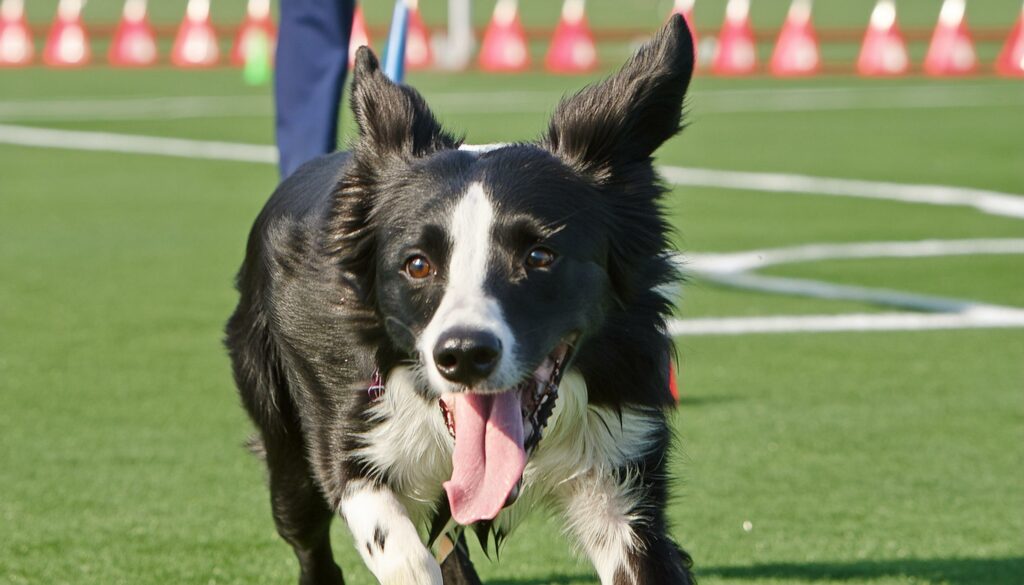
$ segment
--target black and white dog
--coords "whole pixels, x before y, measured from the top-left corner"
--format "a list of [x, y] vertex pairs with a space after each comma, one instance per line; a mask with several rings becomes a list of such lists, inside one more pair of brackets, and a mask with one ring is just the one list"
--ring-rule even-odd
[[227, 341], [242, 402], [257, 426], [269, 473], [273, 515], [280, 535], [293, 546], [301, 567], [300, 583], [343, 583], [329, 544], [329, 527], [336, 512], [343, 517], [366, 564], [382, 584], [479, 584], [465, 549], [464, 526], [497, 547], [531, 509], [550, 505], [562, 515], [566, 531], [590, 557], [603, 585], [662, 585], [691, 583], [690, 559], [668, 535], [664, 511], [668, 488], [666, 456], [669, 448], [667, 361], [672, 349], [664, 324], [671, 305], [658, 289], [677, 278], [668, 255], [667, 226], [659, 205], [663, 190], [652, 167], [652, 152], [680, 130], [682, 107], [694, 64], [693, 40], [682, 18], [675, 17], [616, 74], [562, 101], [538, 142], [471, 148], [441, 128], [416, 90], [388, 82], [368, 48], [358, 50], [351, 101], [359, 132], [351, 153], [337, 152], [309, 163], [279, 187], [255, 222], [237, 281], [241, 299], [227, 326]]

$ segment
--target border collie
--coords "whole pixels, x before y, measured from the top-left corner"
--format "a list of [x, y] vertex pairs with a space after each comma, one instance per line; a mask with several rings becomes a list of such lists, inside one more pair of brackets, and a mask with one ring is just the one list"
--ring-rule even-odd
[[479, 584], [464, 544], [467, 527], [488, 551], [509, 536], [528, 512], [542, 506], [559, 511], [567, 533], [591, 560], [603, 585], [691, 584], [690, 558], [669, 536], [664, 510], [668, 493], [668, 359], [673, 350], [664, 323], [672, 304], [658, 290], [678, 278], [669, 259], [668, 229], [659, 204], [664, 191], [652, 167], [652, 152], [680, 130], [683, 103], [694, 65], [693, 37], [677, 15], [616, 74], [560, 102], [543, 136], [534, 142], [468, 148], [441, 127], [417, 91], [385, 79], [372, 52], [364, 47], [356, 53], [351, 102], [359, 132], [351, 151], [324, 156], [305, 165], [278, 188], [255, 221], [237, 283], [241, 299], [225, 330], [236, 382], [268, 467], [273, 516], [280, 535], [295, 549], [302, 584], [343, 584], [328, 541], [333, 515], [343, 517], [367, 566], [383, 585]]

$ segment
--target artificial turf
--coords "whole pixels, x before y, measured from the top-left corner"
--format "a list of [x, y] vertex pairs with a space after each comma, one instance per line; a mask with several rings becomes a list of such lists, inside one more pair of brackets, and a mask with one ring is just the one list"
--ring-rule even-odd
[[[219, 338], [236, 296], [231, 287], [249, 226], [277, 179], [270, 165], [0, 146], [0, 584], [285, 583], [295, 581], [296, 563], [273, 529], [261, 465], [241, 448], [251, 429], [239, 407]], [[683, 399], [674, 421], [680, 445], [671, 464], [678, 478], [669, 512], [677, 538], [694, 556], [701, 583], [1016, 585], [1024, 578], [1024, 331], [1004, 330], [713, 336], [678, 338]], [[789, 82], [697, 78], [690, 128], [660, 151], [659, 164], [966, 186], [1024, 192], [1024, 99], [1018, 82], [982, 79], [937, 82], [920, 79], [879, 82], [837, 77]], [[667, 207], [682, 251], [733, 251], [817, 242], [1024, 237], [1024, 222], [964, 208], [690, 187], [673, 189]], [[248, 96], [257, 112], [235, 116], [171, 119], [3, 118], [0, 123], [256, 143], [271, 142], [268, 90], [244, 87], [237, 71], [49, 71], [0, 71], [0, 102], [152, 96]], [[830, 261], [770, 268], [768, 273], [1024, 306], [1024, 261], [1015, 255], [918, 259]], [[449, 123], [477, 142], [531, 138], [543, 130], [547, 101], [580, 86], [586, 78], [418, 74], [411, 78]], [[474, 553], [487, 584], [529, 585], [597, 583], [591, 568], [571, 554], [556, 514], [541, 513], [508, 542], [496, 564]], [[989, 105], [969, 108], [883, 108], [758, 113], [756, 100], [735, 91], [810, 88], [926, 88], [941, 93], [952, 85], [992, 96]], [[687, 288], [679, 311], [683, 317], [862, 312], [874, 307], [725, 290], [697, 280]], [[513, 87], [532, 96], [523, 113], [469, 111], [464, 95], [493, 95]], [[334, 547], [352, 585], [372, 582], [339, 522]], [[993, 22], [999, 1], [972, 5], [978, 22]], [[598, 1], [594, 21], [611, 18]], [[922, 3], [908, 2], [908, 19], [921, 10]], [[722, 111], [723, 94], [739, 106]]]

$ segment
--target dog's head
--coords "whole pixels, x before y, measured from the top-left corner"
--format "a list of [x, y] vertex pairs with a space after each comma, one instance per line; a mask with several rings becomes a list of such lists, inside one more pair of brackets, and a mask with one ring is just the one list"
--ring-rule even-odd
[[[586, 360], [587, 347], [612, 339], [629, 340], [634, 332], [611, 329], [647, 329], [658, 337], [667, 302], [652, 290], [672, 275], [666, 256], [666, 227], [657, 202], [662, 192], [652, 167], [652, 153], [680, 129], [682, 105], [694, 65], [692, 38], [682, 18], [676, 16], [615, 75], [560, 102], [541, 140], [480, 150], [460, 149], [460, 140], [444, 131], [416, 90], [387, 81], [371, 51], [362, 47], [356, 55], [351, 102], [359, 130], [350, 170], [338, 185], [330, 244], [365, 307], [367, 332], [379, 349], [378, 359], [413, 358], [421, 373], [423, 394], [443, 398], [456, 439], [454, 483], [475, 492], [497, 493], [460, 506], [451, 486], [449, 492], [457, 521], [494, 516], [493, 501], [505, 499], [488, 479], [459, 479], [459, 452], [487, 449], [489, 456], [523, 457], [546, 419], [545, 406], [570, 360]], [[491, 439], [484, 428], [498, 427], [510, 441], [502, 453], [490, 453]], [[472, 434], [485, 444], [461, 446], [462, 436]], [[592, 351], [590, 361], [615, 360]]]

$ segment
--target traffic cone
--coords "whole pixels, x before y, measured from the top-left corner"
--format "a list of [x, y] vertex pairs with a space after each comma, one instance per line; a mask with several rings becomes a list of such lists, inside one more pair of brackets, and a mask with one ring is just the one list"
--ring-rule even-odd
[[597, 55], [594, 37], [589, 27], [585, 14], [585, 0], [565, 0], [559, 22], [556, 27], [550, 47], [546, 55], [545, 64], [548, 71], [556, 73], [583, 73], [593, 70], [597, 64]]
[[698, 38], [693, 18], [693, 11], [696, 0], [675, 0], [674, 5], [669, 15], [669, 18], [677, 14], [682, 15], [691, 34], [695, 51], [699, 45]]
[[1001, 75], [1012, 77], [1020, 77], [1024, 76], [1024, 6], [1022, 6], [1021, 14], [1011, 34], [1003, 48], [997, 60], [996, 65], [997, 72]]
[[508, 72], [523, 71], [529, 67], [530, 59], [525, 35], [522, 24], [519, 18], [517, 0], [498, 0], [490, 22], [485, 30], [478, 63], [481, 69], [492, 72]]
[[91, 52], [88, 39], [81, 18], [81, 13], [85, 0], [60, 0], [57, 11], [57, 16], [49, 31], [43, 55], [44, 62], [48, 65], [54, 67], [72, 67], [86, 65], [91, 60]]
[[108, 60], [111, 65], [119, 67], [138, 67], [151, 66], [157, 62], [157, 49], [155, 33], [148, 20], [146, 13], [146, 0], [126, 0], [123, 10], [122, 18], [117, 27], [108, 50]]
[[262, 36], [262, 40], [266, 45], [266, 55], [273, 55], [276, 33], [276, 28], [271, 19], [270, 10], [270, 0], [249, 0], [245, 18], [238, 30], [233, 43], [230, 59], [232, 65], [240, 67], [245, 65], [247, 61], [247, 52], [252, 45], [249, 44], [251, 36], [258, 34]]
[[909, 60], [905, 41], [898, 25], [894, 0], [879, 0], [873, 10], [857, 62], [857, 71], [862, 76], [894, 76], [906, 74], [909, 68]]
[[405, 57], [407, 69], [422, 69], [430, 67], [433, 63], [433, 57], [430, 42], [430, 35], [418, 10], [418, 0], [407, 0], [408, 12], [408, 22]]
[[33, 59], [34, 49], [30, 29], [28, 28], [24, 13], [24, 5], [23, 0], [3, 0], [0, 4], [0, 67], [15, 67], [29, 65]]
[[354, 67], [356, 49], [362, 46], [370, 47], [370, 41], [367, 27], [361, 6], [357, 4], [354, 12], [352, 28], [350, 36], [349, 53], [349, 67]]
[[770, 62], [770, 71], [777, 76], [801, 76], [817, 74], [820, 70], [820, 57], [818, 39], [811, 20], [812, 0], [793, 0], [786, 20], [782, 28]]
[[924, 69], [927, 74], [935, 76], [963, 75], [973, 73], [977, 67], [977, 58], [964, 16], [966, 4], [964, 0], [945, 0], [925, 58]]
[[179, 28], [172, 48], [171, 61], [175, 66], [187, 68], [208, 67], [216, 65], [219, 59], [219, 48], [215, 32], [210, 22], [209, 14], [210, 0], [189, 0], [187, 5], [186, 14]]
[[719, 35], [717, 50], [712, 66], [712, 70], [715, 74], [728, 76], [749, 74], [755, 71], [757, 63], [756, 44], [749, 18], [750, 0], [729, 0], [726, 9], [726, 17]]

